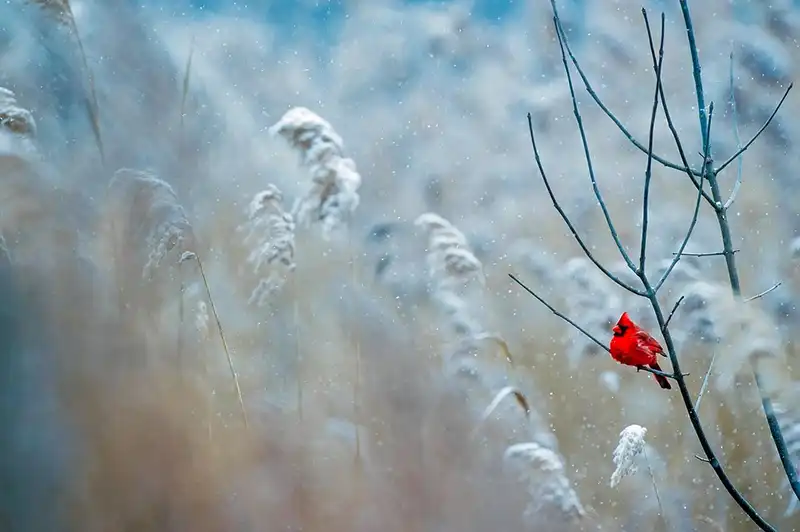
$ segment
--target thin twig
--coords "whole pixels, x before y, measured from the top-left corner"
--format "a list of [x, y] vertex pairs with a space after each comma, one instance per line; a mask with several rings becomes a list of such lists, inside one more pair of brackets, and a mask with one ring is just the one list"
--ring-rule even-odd
[[710, 375], [711, 375], [715, 361], [717, 356], [718, 350], [714, 350], [714, 354], [712, 355], [712, 359], [710, 363], [707, 371], [705, 374], [697, 399], [695, 403], [695, 409], [699, 410], [701, 400], [706, 391], [708, 384]]
[[580, 247], [589, 260], [612, 281], [628, 291], [638, 295], [643, 296], [643, 292], [627, 284], [601, 264], [594, 256], [578, 233], [574, 225], [556, 198], [551, 186], [548, 178], [543, 166], [533, 130], [532, 116], [528, 112], [527, 117], [529, 133], [535, 160], [540, 174], [552, 203]]
[[[513, 274], [509, 273], [509, 277], [551, 311], [555, 315], [574, 327], [577, 330], [583, 334], [601, 348], [610, 354], [611, 353], [609, 347], [603, 343], [586, 330], [564, 314], [558, 311], [544, 299], [523, 283]], [[636, 371], [644, 371], [656, 375], [671, 379], [676, 379], [675, 375], [650, 368], [646, 366], [638, 366]]]
[[[646, 366], [637, 366], [637, 371], [646, 371], [650, 373], [668, 378], [675, 378], [673, 374], [658, 370], [655, 370]], [[680, 373], [683, 377], [691, 375], [689, 373]]]
[[588, 172], [594, 193], [599, 204], [609, 230], [619, 252], [631, 271], [636, 272], [637, 268], [632, 261], [624, 247], [619, 237], [615, 227], [611, 219], [610, 214], [596, 179], [589, 148], [588, 141], [579, 109], [567, 60], [564, 42], [566, 38], [557, 16], [555, 16], [553, 20], [561, 51], [562, 61], [566, 75], [572, 103], [573, 114], [579, 130]]
[[[579, 75], [587, 92], [598, 106], [612, 121], [627, 139], [637, 148], [644, 153], [648, 154], [648, 149], [633, 137], [633, 136], [615, 115], [604, 103], [594, 89], [572, 51], [568, 41], [566, 39], [564, 44], [571, 61]], [[685, 168], [658, 155], [652, 154], [653, 159], [660, 163], [665, 167], [685, 172]], [[559, 25], [561, 24], [557, 9], [554, 0], [551, 0], [551, 4]], [[690, 169], [690, 173], [696, 176], [702, 175], [699, 171]], [[663, 99], [663, 93], [661, 97]]]
[[[667, 280], [669, 276], [679, 261], [692, 235], [698, 219], [699, 215], [700, 206], [702, 198], [704, 181], [701, 181], [690, 225], [682, 242], [677, 253], [675, 253], [674, 257], [666, 270], [655, 286], [655, 290], [657, 293]], [[713, 116], [713, 101], [710, 107], [709, 117]], [[708, 120], [708, 127], [710, 128], [712, 120]], [[706, 152], [706, 160], [709, 158]]]
[[643, 195], [643, 206], [642, 219], [641, 242], [638, 272], [644, 272], [645, 268], [647, 242], [649, 218], [649, 200], [652, 175], [653, 150], [655, 122], [659, 103], [659, 97], [662, 81], [662, 69], [664, 53], [665, 16], [662, 12], [661, 23], [661, 34], [658, 59], [655, 73], [656, 81], [649, 127], [648, 141], [647, 164], [645, 174], [645, 183]]
[[[714, 174], [718, 174], [722, 171], [732, 162], [749, 148], [764, 131], [769, 125], [782, 106], [793, 86], [793, 83], [790, 83], [779, 102], [768, 119], [749, 141], [716, 169], [714, 170]], [[683, 4], [686, 0], [682, 0]]]
[[[732, 113], [733, 127], [737, 150], [741, 149], [741, 144], [735, 95], [734, 80], [734, 65], [733, 52], [730, 53], [729, 78], [729, 101]], [[723, 209], [728, 210], [735, 200], [742, 184], [743, 172], [743, 155], [737, 159], [737, 173], [735, 182], [729, 198], [725, 203]]]
[[768, 294], [776, 289], [782, 285], [782, 282], [777, 282], [776, 284], [764, 291], [756, 295], [750, 297], [743, 300], [745, 302], [749, 302], [760, 298]]
[[[672, 135], [682, 163], [684, 172], [686, 173], [693, 185], [709, 204], [714, 205], [713, 198], [706, 192], [702, 190], [703, 172], [698, 173], [690, 167], [687, 156], [676, 127], [673, 122], [668, 103], [664, 90], [663, 81], [660, 91], [661, 104], [668, 127]], [[647, 32], [653, 68], [655, 69], [657, 64], [657, 58], [652, 34], [645, 10], [643, 10], [643, 15]], [[704, 162], [703, 171], [707, 168], [708, 163], [710, 163], [710, 152], [707, 154], [705, 149], [701, 154]], [[700, 179], [695, 179], [698, 175]]]
[[[702, 198], [711, 199], [704, 191], [704, 178], [700, 179], [699, 184], [695, 179], [694, 175], [689, 171], [689, 164], [679, 135], [670, 115], [666, 96], [664, 92], [662, 83], [660, 87], [660, 98], [666, 121], [671, 132], [685, 170], [691, 181], [697, 188], [698, 194], [689, 228], [681, 245], [678, 252], [674, 254], [674, 258], [660, 280], [656, 284], [655, 289], [656, 293], [664, 284], [680, 259], [692, 235], [698, 219], [700, 206]], [[659, 62], [656, 53], [652, 34], [646, 10], [642, 8], [642, 13], [646, 29], [653, 68], [657, 69]], [[704, 168], [708, 167], [710, 156], [709, 150], [705, 148], [702, 154], [704, 162]], [[664, 22], [664, 17], [662, 13], [662, 29]]]
[[[704, 177], [709, 180], [721, 234], [731, 288], [735, 298], [739, 298], [741, 293], [729, 225], [727, 219], [726, 212], [722, 203], [716, 176], [725, 164], [715, 171], [709, 168], [707, 162], [704, 169]], [[692, 20], [687, 0], [679, 0], [686, 30], [690, 52], [701, 134], [705, 134], [707, 130], [707, 120], [705, 112], [705, 101], [699, 56]], [[765, 520], [734, 486], [724, 471], [709, 453], [710, 449], [704, 446], [704, 450], [711, 463], [713, 469], [728, 492], [734, 500], [758, 527], [766, 531], [775, 531], [774, 527]], [[779, 453], [786, 453], [785, 442], [779, 430], [770, 430]], [[711, 140], [706, 136], [703, 140], [704, 153], [709, 153], [708, 145]], [[794, 492], [800, 496], [800, 484]], [[765, 394], [760, 390], [763, 402]], [[772, 120], [771, 116], [767, 123]]]
[[[797, 497], [800, 498], [798, 491], [800, 484], [800, 479], [798, 476], [798, 471], [789, 452], [775, 412], [772, 401], [764, 392], [761, 396], [762, 402], [762, 408], [767, 419], [770, 431], [775, 441], [778, 454], [787, 477], [788, 482]], [[758, 371], [754, 368], [754, 375], [757, 387], [760, 391], [764, 390], [764, 386]]]
[[[698, 253], [684, 252], [680, 253], [674, 252], [673, 255], [677, 255], [691, 257], [704, 257], [721, 256], [725, 256], [726, 252], [712, 252]], [[734, 249], [731, 253], [737, 253], [741, 251], [738, 249]]]
[[686, 297], [682, 295], [675, 303], [666, 320], [664, 326], [668, 327], [670, 323], [678, 308], [685, 298]]
[[535, 298], [546, 307], [555, 315], [568, 323], [591, 340], [601, 348], [610, 354], [610, 348], [601, 342], [590, 333], [564, 314], [557, 310], [544, 299], [537, 294], [522, 282], [513, 274], [509, 273], [509, 277], [522, 287], [527, 292]]

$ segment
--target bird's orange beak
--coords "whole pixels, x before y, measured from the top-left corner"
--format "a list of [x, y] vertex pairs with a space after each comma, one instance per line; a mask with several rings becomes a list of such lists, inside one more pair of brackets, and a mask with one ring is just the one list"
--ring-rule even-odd
[[615, 334], [620, 334], [621, 332], [620, 326], [616, 325], [612, 328], [612, 332]]

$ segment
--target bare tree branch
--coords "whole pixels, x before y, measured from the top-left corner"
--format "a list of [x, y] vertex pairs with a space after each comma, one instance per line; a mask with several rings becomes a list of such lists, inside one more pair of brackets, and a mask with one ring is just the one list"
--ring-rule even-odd
[[[713, 173], [718, 174], [722, 171], [732, 162], [745, 152], [757, 139], [766, 129], [777, 114], [787, 97], [793, 87], [793, 83], [790, 84], [785, 91], [781, 99], [770, 116], [763, 125], [748, 142], [717, 168]], [[682, 0], [683, 4], [686, 0]]]
[[[644, 153], [648, 154], [648, 148], [635, 139], [632, 135], [611, 110], [606, 106], [602, 100], [597, 94], [572, 51], [567, 40], [564, 44], [571, 61], [579, 75], [587, 92], [598, 106], [612, 121], [627, 139], [637, 148]], [[669, 161], [662, 157], [654, 154], [651, 154], [654, 159], [665, 167], [681, 171], [686, 169], [679, 165]], [[558, 15], [555, 0], [551, 0], [551, 4], [559, 25], [561, 25]], [[694, 170], [689, 170], [693, 175], [700, 176], [701, 172]]]
[[[718, 173], [749, 146], [767, 126], [787, 96], [791, 85], [776, 109], [764, 126], [744, 148], [739, 150], [735, 156], [714, 171], [706, 165], [704, 169], [704, 177], [709, 181], [722, 240], [725, 259], [732, 292], [735, 298], [741, 298], [741, 290], [726, 210], [722, 202], [717, 179]], [[800, 499], [800, 483], [795, 467], [785, 467], [791, 463], [784, 438], [771, 407], [771, 401], [763, 387], [759, 386], [760, 380], [757, 368], [753, 367], [764, 410], [773, 440], [784, 467], [788, 479], [796, 496]], [[679, 0], [690, 51], [701, 133], [705, 132], [706, 128], [705, 102], [699, 57], [692, 20], [687, 0]], [[771, 531], [775, 530], [732, 485], [722, 471], [714, 468], [723, 484], [739, 506], [763, 530]], [[710, 138], [704, 138], [704, 152], [710, 142]]]
[[638, 272], [640, 273], [645, 271], [646, 252], [649, 217], [649, 200], [652, 175], [653, 148], [655, 121], [657, 113], [662, 83], [662, 70], [664, 51], [665, 17], [662, 12], [661, 23], [661, 34], [658, 59], [655, 72], [656, 78], [656, 84], [649, 126], [647, 164], [645, 174], [645, 183], [643, 195], [643, 205], [641, 239], [640, 254]]
[[673, 307], [665, 322], [664, 327], [668, 327], [670, 323], [678, 308], [685, 298], [686, 297], [682, 295], [676, 302]]
[[615, 227], [611, 219], [608, 209], [598, 185], [594, 171], [588, 143], [581, 115], [578, 106], [568, 62], [567, 61], [564, 43], [566, 38], [560, 25], [557, 15], [553, 20], [561, 51], [562, 61], [566, 75], [572, 102], [573, 112], [579, 131], [589, 175], [595, 196], [600, 206], [612, 237], [621, 255], [631, 271], [638, 271], [624, 247], [619, 237]]
[[778, 288], [778, 287], [782, 285], [782, 282], [778, 282], [771, 287], [755, 295], [745, 299], [744, 298], [744, 302], [749, 302], [760, 298], [768, 294]]
[[[659, 95], [667, 124], [677, 148], [684, 169], [693, 185], [708, 203], [713, 206], [714, 202], [711, 196], [703, 190], [702, 177], [703, 173], [697, 173], [691, 169], [677, 129], [673, 122], [662, 82], [659, 91]], [[657, 66], [658, 62], [654, 45], [654, 41], [646, 13], [644, 13], [645, 25], [647, 32], [652, 63], [654, 70]], [[705, 150], [699, 154], [703, 159], [703, 170], [704, 172], [710, 162], [710, 152], [707, 154]], [[696, 178], [700, 175], [700, 179]]]
[[[555, 1], [551, 0], [554, 14], [554, 22], [572, 99], [573, 110], [580, 132], [592, 184], [597, 198], [618, 248], [629, 267], [641, 279], [644, 289], [644, 296], [649, 300], [664, 338], [666, 349], [672, 365], [673, 377], [677, 384], [688, 415], [707, 460], [730, 495], [755, 523], [764, 530], [775, 530], [756, 511], [752, 506], [733, 485], [710, 445], [688, 391], [668, 325], [681, 300], [675, 306], [666, 320], [656, 294], [657, 290], [670, 274], [663, 275], [655, 289], [651, 284], [643, 267], [635, 269], [617, 236], [595, 178], [585, 132], [582, 123], [566, 58], [566, 36], [560, 24]], [[692, 171], [688, 163], [678, 135], [668, 111], [661, 82], [661, 52], [657, 59], [646, 11], [642, 10], [647, 30], [656, 77], [655, 108], [660, 97], [665, 115], [686, 171], [698, 191], [698, 197], [693, 219], [686, 237], [671, 266], [678, 262], [693, 231], [703, 196], [713, 206], [720, 222], [726, 221], [724, 209], [719, 199], [719, 190], [713, 170], [710, 149], [710, 128], [713, 106], [707, 111], [711, 116], [707, 116], [700, 78], [700, 70], [693, 30], [685, 0], [681, 0], [689, 40], [698, 99], [699, 114], [703, 139], [703, 168], [700, 180], [694, 179], [698, 174]], [[723, 231], [723, 248], [730, 273], [735, 274], [735, 267], [731, 268], [734, 254], [729, 231]], [[572, 321], [561, 314], [512, 276], [512, 278], [553, 312], [574, 325]], [[704, 193], [703, 184], [707, 179], [711, 186], [711, 197]], [[649, 168], [653, 159], [651, 144], [647, 149]], [[647, 207], [643, 206], [643, 217], [647, 217]], [[571, 225], [567, 217], [559, 210], [567, 224]], [[570, 54], [575, 65], [574, 55]], [[645, 188], [647, 195], [648, 187], [646, 183]], [[599, 345], [603, 344], [592, 338]]]
[[643, 296], [645, 293], [629, 285], [602, 265], [594, 256], [578, 233], [572, 222], [557, 200], [553, 191], [542, 164], [540, 154], [536, 143], [531, 114], [528, 113], [527, 118], [528, 122], [529, 134], [537, 166], [548, 193], [555, 208], [568, 227], [579, 246], [590, 261], [611, 280], [615, 283], [628, 291], [638, 295]]
[[[566, 322], [584, 335], [609, 354], [611, 353], [609, 347], [594, 336], [570, 318], [557, 310], [543, 298], [536, 293], [521, 281], [513, 274], [508, 273], [509, 277], [547, 308], [555, 315]], [[645, 366], [638, 366], [636, 371], [644, 371], [671, 379], [676, 379], [675, 375], [661, 371], [655, 370]]]
[[[683, 252], [679, 254], [677, 252], [672, 255], [679, 255], [689, 257], [705, 257], [720, 256], [724, 256], [726, 252], [709, 252], [699, 253]], [[735, 249], [731, 252], [736, 253], [740, 252], [740, 249]]]
[[[687, 246], [697, 222], [702, 197], [704, 180], [701, 182], [696, 201], [690, 226], [680, 246], [678, 251], [674, 256], [669, 266], [656, 284], [654, 289], [657, 293], [665, 282], [679, 261], [686, 246]], [[707, 123], [708, 131], [706, 131], [706, 136], [710, 135], [711, 119], [713, 115], [713, 101], [710, 106], [709, 119]], [[704, 155], [704, 167], [708, 167], [709, 155], [708, 151], [710, 144], [706, 144]], [[652, 37], [649, 31], [649, 25], [645, 16], [645, 20], [648, 27], [648, 35], [652, 44]]]

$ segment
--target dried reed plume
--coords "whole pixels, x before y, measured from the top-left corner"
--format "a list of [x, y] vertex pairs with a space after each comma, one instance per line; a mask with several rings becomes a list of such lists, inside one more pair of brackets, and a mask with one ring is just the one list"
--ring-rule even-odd
[[142, 257], [142, 276], [147, 279], [151, 278], [169, 252], [178, 247], [174, 264], [184, 251], [191, 250], [194, 246], [194, 234], [191, 226], [173, 188], [169, 184], [150, 172], [124, 168], [116, 171], [108, 187], [109, 199], [120, 209], [127, 207], [128, 216], [123, 216], [127, 223], [122, 242], [117, 243], [126, 246], [131, 245], [136, 249], [141, 249], [142, 244], [146, 257]]
[[647, 428], [634, 424], [625, 428], [620, 434], [620, 439], [616, 448], [613, 454], [613, 462], [616, 468], [611, 477], [610, 486], [614, 487], [618, 485], [622, 478], [634, 474], [638, 469], [636, 461], [639, 455], [643, 453], [645, 445], [645, 436], [647, 432]]
[[786, 353], [776, 324], [770, 315], [759, 307], [756, 302], [735, 299], [729, 289], [717, 284], [700, 281], [685, 285], [682, 292], [684, 296], [678, 321], [687, 341], [710, 345], [714, 351], [713, 367], [709, 367], [709, 375], [716, 369], [715, 387], [722, 392], [733, 390], [736, 378], [741, 375], [749, 377], [751, 364], [758, 364], [762, 381], [768, 391], [775, 392], [787, 385], [785, 369]]
[[564, 464], [557, 453], [537, 443], [530, 442], [516, 444], [509, 446], [504, 453], [504, 459], [509, 462], [516, 463], [520, 466], [520, 480], [527, 484], [529, 493], [529, 503], [524, 515], [528, 518], [533, 518], [541, 511], [549, 507], [555, 507], [563, 517], [571, 520], [585, 517], [585, 511], [576, 493], [572, 488], [564, 470]]
[[37, 133], [36, 123], [31, 113], [18, 105], [14, 92], [0, 86], [0, 156], [23, 157], [32, 154], [35, 150], [33, 143]]
[[432, 297], [445, 313], [456, 336], [462, 344], [470, 344], [484, 332], [483, 324], [472, 314], [469, 298], [485, 282], [482, 265], [472, 252], [463, 233], [447, 220], [435, 213], [424, 213], [415, 220], [415, 225], [419, 227], [427, 234], [428, 242], [426, 259], [429, 278], [432, 284]]
[[0, 87], [0, 125], [12, 133], [28, 137], [36, 137], [36, 123], [31, 113], [26, 109], [19, 107], [14, 92], [6, 88]]
[[249, 299], [249, 303], [264, 306], [271, 296], [282, 288], [285, 283], [287, 273], [293, 272], [296, 266], [294, 261], [295, 247], [295, 224], [292, 215], [284, 211], [282, 203], [283, 195], [275, 185], [269, 184], [266, 189], [256, 194], [248, 206], [247, 221], [236, 230], [245, 234], [243, 243], [250, 252], [246, 262], [252, 266], [254, 274], [261, 276]]
[[292, 210], [293, 217], [301, 226], [306, 227], [319, 223], [321, 227], [322, 235], [326, 240], [345, 225], [359, 204], [360, 198], [358, 193], [361, 183], [361, 177], [353, 160], [343, 156], [343, 140], [328, 122], [305, 107], [294, 107], [285, 113], [281, 119], [269, 129], [270, 135], [283, 137], [300, 155], [302, 165], [310, 170], [312, 181], [312, 185], [305, 195], [297, 200]]
[[86, 100], [86, 105], [90, 123], [101, 158], [101, 162], [105, 165], [105, 153], [101, 133], [99, 115], [99, 110], [93, 73], [89, 67], [83, 43], [79, 33], [70, 0], [27, 0], [32, 4], [40, 7], [52, 18], [67, 29], [76, 41], [88, 89], [88, 96]]
[[[165, 262], [165, 258], [174, 251], [174, 260], [167, 261], [168, 265], [177, 267], [189, 261], [194, 261], [197, 265], [216, 324], [232, 377], [245, 424], [248, 422], [238, 378], [211, 292], [202, 262], [196, 252], [194, 231], [173, 189], [169, 184], [152, 173], [124, 168], [116, 171], [108, 187], [107, 208], [123, 222], [122, 229], [115, 228], [113, 236], [115, 252], [120, 283], [127, 280], [126, 267], [141, 268], [140, 278], [151, 282]], [[137, 297], [139, 290], [134, 286], [127, 297]], [[123, 301], [121, 307], [125, 307], [128, 301]]]

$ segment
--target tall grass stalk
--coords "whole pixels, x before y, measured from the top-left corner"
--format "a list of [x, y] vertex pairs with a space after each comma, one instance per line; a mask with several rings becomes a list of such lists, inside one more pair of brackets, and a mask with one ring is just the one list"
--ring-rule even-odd
[[184, 262], [188, 260], [196, 260], [202, 278], [207, 296], [209, 300], [209, 304], [216, 323], [219, 336], [223, 347], [234, 384], [245, 427], [249, 429], [249, 422], [244, 403], [241, 389], [238, 377], [230, 351], [225, 337], [223, 328], [213, 298], [201, 259], [196, 253], [191, 252], [187, 252], [181, 257], [180, 262]]
[[88, 90], [88, 96], [85, 101], [89, 119], [103, 166], [106, 162], [104, 144], [102, 139], [99, 115], [99, 109], [93, 73], [89, 66], [84, 46], [75, 19], [70, 0], [29, 0], [32, 4], [40, 6], [44, 11], [67, 29], [75, 39], [78, 49]]

